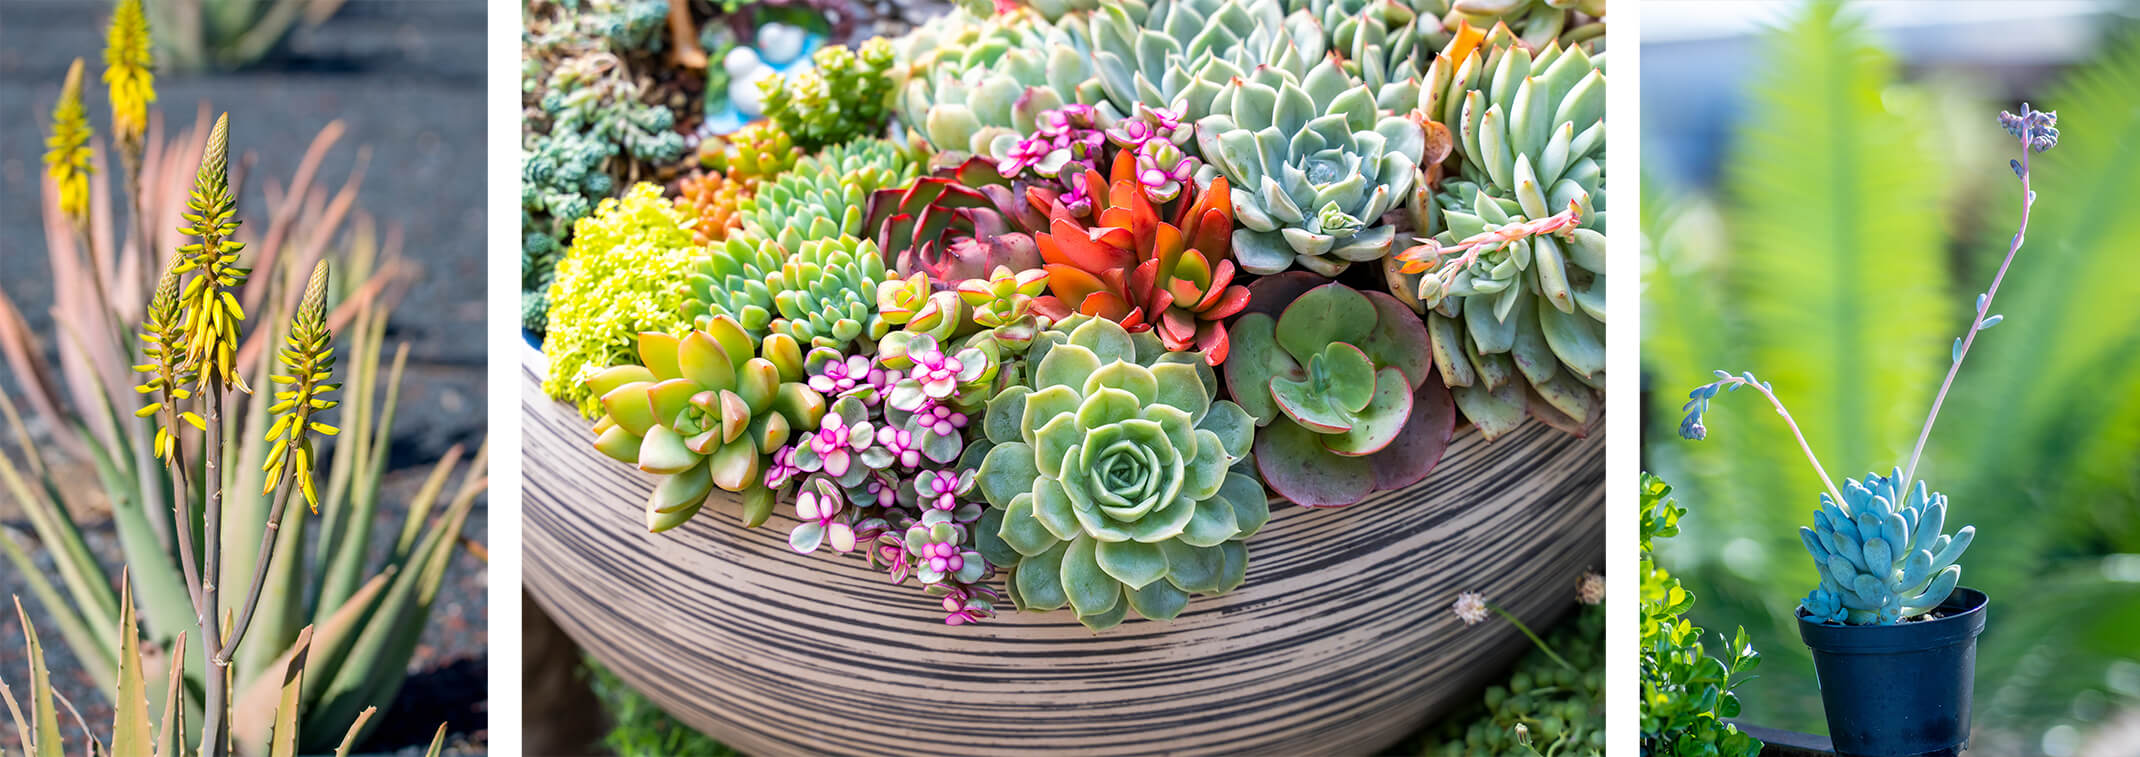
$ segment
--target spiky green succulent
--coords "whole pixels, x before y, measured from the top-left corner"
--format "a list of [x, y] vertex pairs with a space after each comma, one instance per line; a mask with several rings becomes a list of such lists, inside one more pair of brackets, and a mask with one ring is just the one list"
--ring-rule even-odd
[[1549, 43], [1534, 56], [1502, 30], [1458, 64], [1446, 94], [1421, 93], [1421, 107], [1439, 109], [1453, 119], [1460, 169], [1431, 196], [1417, 195], [1410, 208], [1415, 224], [1444, 248], [1570, 212], [1577, 214], [1573, 228], [1483, 246], [1468, 258], [1455, 254], [1421, 276], [1389, 269], [1392, 293], [1427, 315], [1437, 363], [1466, 415], [1491, 436], [1508, 431], [1529, 414], [1578, 428], [1597, 413], [1604, 381], [1603, 336], [1606, 307], [1604, 56]]
[[1565, 44], [1588, 43], [1601, 45], [1605, 32], [1606, 0], [1412, 0], [1420, 13], [1441, 19], [1445, 30], [1452, 30], [1462, 23], [1484, 30], [1504, 24], [1528, 47], [1536, 49], [1555, 41]]
[[1068, 27], [1056, 27], [1030, 8], [1023, 8], [979, 19], [961, 9], [931, 22], [903, 40], [904, 80], [897, 100], [900, 118], [939, 151], [1001, 159], [1013, 143], [1035, 131], [1038, 114], [1070, 103], [1097, 104], [1103, 95], [1088, 63], [1092, 49], [1083, 36], [1083, 17], [1071, 18]]
[[1278, 0], [1157, 0], [1148, 4], [1137, 2], [1111, 4], [1089, 17], [1093, 67], [1111, 109], [1103, 111], [1107, 119], [1134, 112], [1134, 106], [1178, 108], [1186, 119], [1194, 121], [1209, 113], [1224, 84], [1264, 66], [1300, 74], [1325, 56], [1326, 46], [1320, 25], [1307, 14], [1288, 15]]
[[892, 326], [879, 315], [877, 289], [890, 275], [874, 242], [844, 235], [804, 241], [790, 228], [777, 240], [768, 240], [754, 232], [741, 232], [708, 249], [691, 275], [681, 313], [701, 328], [713, 317], [730, 317], [754, 338], [780, 333], [810, 347], [826, 347], [848, 352], [867, 352]]
[[1010, 596], [1020, 609], [1041, 610], [1071, 606], [1081, 623], [1097, 631], [1120, 623], [1132, 609], [1145, 618], [1173, 619], [1194, 594], [1220, 595], [1239, 585], [1245, 576], [1248, 539], [1269, 519], [1268, 500], [1255, 478], [1229, 469], [1248, 454], [1254, 435], [1253, 419], [1232, 401], [1214, 401], [1218, 384], [1197, 355], [1167, 352], [1149, 332], [1133, 336], [1111, 321], [1079, 318], [1034, 347], [1032, 382], [1008, 387], [988, 402], [979, 487], [991, 506], [976, 528], [981, 551], [994, 564], [1010, 567]]
[[1205, 164], [1196, 177], [1205, 186], [1220, 175], [1229, 180], [1238, 227], [1233, 233], [1233, 253], [1243, 269], [1256, 274], [1274, 274], [1296, 265], [1329, 277], [1355, 262], [1381, 259], [1390, 248], [1396, 231], [1381, 218], [1410, 193], [1426, 138], [1417, 122], [1380, 110], [1373, 90], [1349, 77], [1335, 58], [1325, 58], [1302, 76], [1267, 66], [1227, 84], [1213, 101], [1211, 113], [1198, 122], [1197, 137]]
[[649, 531], [663, 531], [688, 521], [716, 489], [742, 494], [744, 525], [754, 528], [769, 517], [776, 497], [763, 478], [772, 453], [798, 434], [816, 428], [827, 410], [826, 399], [806, 384], [803, 353], [795, 339], [777, 333], [756, 341], [731, 318], [716, 315], [682, 337], [658, 332], [641, 333], [638, 339], [639, 364], [618, 364], [589, 377], [585, 383], [607, 411], [594, 427], [597, 451], [663, 478], [645, 504]]
[[913, 146], [875, 138], [855, 140], [799, 160], [791, 170], [761, 184], [755, 194], [739, 204], [745, 227], [764, 238], [785, 240], [785, 233], [799, 234], [798, 242], [846, 235], [863, 236], [869, 196], [878, 189], [901, 186], [914, 181], [919, 169], [919, 159]]

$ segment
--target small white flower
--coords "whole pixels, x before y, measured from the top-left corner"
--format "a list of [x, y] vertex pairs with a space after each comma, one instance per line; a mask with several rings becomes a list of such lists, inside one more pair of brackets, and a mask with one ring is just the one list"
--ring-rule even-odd
[[1486, 619], [1488, 610], [1481, 595], [1475, 592], [1466, 592], [1460, 594], [1458, 599], [1452, 607], [1453, 611], [1468, 627]]
[[1598, 605], [1604, 601], [1606, 592], [1606, 583], [1602, 576], [1592, 571], [1586, 571], [1578, 581], [1578, 600], [1587, 605]]

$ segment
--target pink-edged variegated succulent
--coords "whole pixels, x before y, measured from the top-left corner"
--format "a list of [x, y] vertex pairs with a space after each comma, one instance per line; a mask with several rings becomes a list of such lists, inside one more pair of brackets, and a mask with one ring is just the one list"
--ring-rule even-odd
[[1306, 506], [1341, 506], [1361, 501], [1373, 493], [1407, 486], [1424, 478], [1442, 455], [1453, 428], [1455, 412], [1447, 387], [1433, 376], [1428, 334], [1419, 318], [1400, 302], [1383, 292], [1361, 292], [1304, 271], [1262, 278], [1250, 286], [1252, 304], [1231, 326], [1233, 349], [1222, 367], [1232, 398], [1256, 418], [1255, 461], [1266, 486], [1287, 499]]

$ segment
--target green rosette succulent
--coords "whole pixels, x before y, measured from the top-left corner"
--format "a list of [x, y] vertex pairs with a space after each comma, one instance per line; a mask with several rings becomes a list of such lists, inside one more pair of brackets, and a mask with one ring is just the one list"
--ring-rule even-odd
[[1212, 103], [1211, 114], [1198, 121], [1197, 138], [1205, 163], [1196, 176], [1204, 187], [1221, 174], [1231, 183], [1237, 227], [1232, 236], [1233, 253], [1243, 270], [1267, 276], [1297, 265], [1331, 277], [1355, 262], [1381, 259], [1390, 249], [1396, 230], [1381, 218], [1410, 194], [1426, 139], [1418, 122], [1380, 110], [1373, 90], [1348, 76], [1336, 58], [1325, 58], [1302, 76], [1267, 66], [1226, 85]]
[[[1534, 56], [1501, 30], [1457, 67], [1447, 95], [1421, 94], [1422, 109], [1454, 107], [1459, 172], [1431, 196], [1416, 194], [1410, 207], [1414, 222], [1439, 248], [1474, 243], [1475, 250], [1449, 255], [1422, 274], [1401, 272], [1394, 257], [1384, 262], [1392, 293], [1427, 316], [1437, 364], [1467, 415], [1491, 438], [1516, 427], [1527, 414], [1566, 429], [1582, 428], [1598, 410], [1603, 385], [1606, 284], [1605, 142], [1603, 56], [1550, 44]], [[1515, 228], [1573, 212], [1573, 227], [1548, 234], [1508, 233]], [[1488, 245], [1477, 242], [1507, 233]]]
[[1108, 6], [1089, 17], [1093, 69], [1107, 100], [1103, 123], [1135, 111], [1135, 105], [1178, 109], [1186, 120], [1195, 121], [1210, 113], [1224, 85], [1264, 65], [1300, 74], [1326, 55], [1324, 35], [1316, 20], [1305, 14], [1288, 15], [1278, 0], [1157, 0], [1151, 3], [1131, 2]]
[[1455, 412], [1447, 388], [1433, 378], [1427, 333], [1419, 318], [1387, 294], [1360, 291], [1302, 271], [1260, 278], [1249, 288], [1252, 305], [1231, 326], [1232, 347], [1222, 369], [1230, 394], [1258, 423], [1253, 456], [1262, 480], [1280, 496], [1303, 506], [1325, 507], [1355, 504], [1376, 492], [1406, 487], [1425, 478], [1442, 456], [1454, 427]]
[[869, 196], [878, 189], [903, 186], [916, 179], [920, 163], [914, 146], [872, 138], [851, 141], [799, 160], [791, 170], [761, 184], [755, 193], [738, 204], [746, 229], [756, 231], [762, 238], [779, 239], [792, 251], [800, 242], [846, 235], [863, 236]]
[[1096, 104], [1104, 97], [1090, 67], [1091, 45], [1083, 39], [1083, 17], [1072, 18], [1067, 29], [1050, 23], [1029, 7], [978, 19], [961, 8], [939, 18], [905, 39], [905, 78], [898, 95], [898, 113], [904, 122], [951, 162], [964, 154], [1000, 160], [1015, 142], [1036, 131], [1038, 114], [1071, 103]]
[[1009, 386], [988, 402], [985, 440], [969, 446], [967, 455], [984, 455], [976, 480], [990, 506], [976, 527], [978, 546], [991, 563], [1010, 569], [1009, 594], [1019, 609], [1044, 610], [1071, 606], [1081, 623], [1097, 631], [1120, 623], [1132, 609], [1147, 619], [1176, 618], [1193, 594], [1222, 595], [1244, 581], [1248, 554], [1245, 543], [1269, 518], [1268, 499], [1256, 479], [1230, 469], [1248, 454], [1254, 435], [1253, 419], [1233, 402], [1215, 401], [1217, 382], [1196, 354], [1167, 352], [1149, 332], [1134, 336], [1105, 319], [1072, 318], [1069, 332], [1055, 331], [1034, 346], [1032, 383]]
[[756, 341], [732, 318], [715, 316], [681, 338], [656, 331], [639, 334], [639, 364], [620, 364], [591, 376], [585, 382], [607, 412], [595, 425], [597, 451], [663, 478], [646, 502], [648, 530], [659, 532], [689, 521], [716, 489], [742, 494], [744, 524], [752, 528], [765, 522], [774, 507], [775, 493], [765, 485], [763, 475], [772, 453], [797, 435], [816, 428], [828, 409], [825, 397], [805, 384], [804, 356], [797, 341], [782, 333]]

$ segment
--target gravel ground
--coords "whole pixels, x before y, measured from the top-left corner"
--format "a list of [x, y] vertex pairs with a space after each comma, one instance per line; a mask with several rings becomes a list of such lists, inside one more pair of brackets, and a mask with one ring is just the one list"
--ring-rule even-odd
[[[389, 327], [387, 349], [405, 340], [412, 348], [385, 488], [379, 539], [391, 540], [408, 498], [434, 461], [455, 443], [474, 449], [485, 433], [484, 323], [485, 231], [484, 3], [480, 0], [351, 0], [325, 27], [295, 35], [284, 49], [249, 72], [212, 75], [159, 75], [157, 107], [175, 124], [188, 124], [200, 103], [233, 113], [235, 147], [254, 156], [254, 177], [288, 178], [316, 132], [338, 118], [349, 130], [321, 167], [318, 182], [336, 188], [347, 178], [361, 145], [372, 149], [358, 206], [404, 231], [406, 255], [423, 267]], [[0, 278], [37, 333], [52, 331], [37, 185], [45, 123], [69, 62], [77, 55], [87, 59], [92, 77], [99, 72], [108, 3], [101, 0], [8, 0], [0, 11], [0, 112], [16, 116], [0, 121], [0, 253]], [[410, 671], [415, 674], [367, 749], [392, 752], [427, 739], [438, 720], [449, 720], [459, 751], [480, 751], [487, 742], [485, 566], [471, 556], [457, 557]], [[47, 652], [63, 691], [99, 729], [109, 723], [109, 709], [56, 642]], [[19, 625], [10, 610], [0, 616], [0, 679], [25, 681]], [[115, 570], [121, 555], [109, 521], [97, 512], [82, 515], [91, 545], [105, 564]], [[263, 185], [256, 178], [238, 199], [241, 215], [254, 220], [265, 205]], [[108, 110], [99, 83], [88, 108], [99, 133], [108, 127]], [[465, 534], [480, 541], [487, 532], [487, 503], [479, 503]], [[0, 599], [24, 590], [11, 568], [0, 568]], [[0, 523], [25, 528], [17, 503], [0, 502]], [[24, 602], [41, 628], [51, 626], [32, 601]], [[14, 743], [13, 729], [0, 727], [0, 746]], [[0, 374], [0, 391], [13, 391], [10, 377]]]

